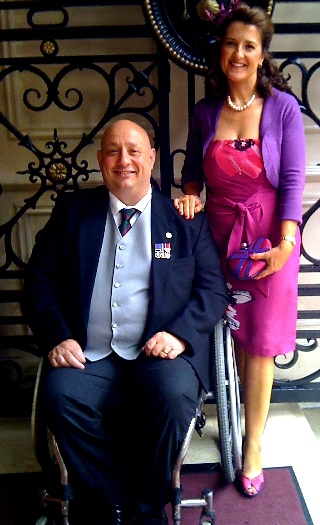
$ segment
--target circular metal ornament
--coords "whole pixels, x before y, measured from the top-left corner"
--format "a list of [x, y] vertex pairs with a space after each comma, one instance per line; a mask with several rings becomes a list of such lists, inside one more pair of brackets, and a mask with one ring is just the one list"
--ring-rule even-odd
[[44, 40], [41, 44], [40, 46], [40, 50], [43, 55], [46, 56], [56, 56], [59, 50], [59, 48], [57, 42], [54, 40]]
[[[207, 70], [207, 57], [210, 51], [210, 47], [215, 41], [212, 22], [202, 20], [197, 13], [197, 6], [200, 0], [144, 0], [142, 5], [145, 17], [152, 29], [156, 37], [164, 47], [174, 61], [186, 69], [190, 69], [199, 74], [205, 74]], [[275, 1], [271, 0], [252, 1], [248, 0], [246, 3], [251, 6], [259, 6], [266, 10], [270, 17], [273, 13]], [[213, 2], [221, 6], [223, 3], [228, 10], [231, 0], [223, 2]]]
[[52, 180], [56, 182], [62, 182], [67, 178], [68, 172], [67, 168], [64, 163], [59, 162], [55, 162], [48, 166], [48, 174], [51, 180]]

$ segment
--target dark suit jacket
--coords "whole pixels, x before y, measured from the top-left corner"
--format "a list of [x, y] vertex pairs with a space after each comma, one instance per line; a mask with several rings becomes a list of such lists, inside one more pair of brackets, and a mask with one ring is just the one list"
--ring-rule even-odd
[[[47, 224], [39, 234], [26, 270], [22, 306], [23, 312], [40, 348], [46, 354], [56, 345], [68, 338], [76, 339], [84, 350], [86, 344], [89, 309], [109, 205], [109, 194], [104, 185], [96, 188], [64, 194], [58, 201]], [[209, 389], [209, 335], [227, 307], [226, 286], [220, 269], [220, 265], [204, 213], [197, 214], [194, 220], [186, 220], [177, 213], [171, 200], [157, 191], [153, 191], [151, 210], [152, 246], [151, 305], [141, 345], [157, 332], [164, 330], [186, 340], [188, 344], [183, 356], [191, 363], [204, 387]], [[157, 259], [154, 255], [154, 244], [171, 242], [171, 259]], [[171, 232], [172, 238], [166, 238], [166, 232]]]

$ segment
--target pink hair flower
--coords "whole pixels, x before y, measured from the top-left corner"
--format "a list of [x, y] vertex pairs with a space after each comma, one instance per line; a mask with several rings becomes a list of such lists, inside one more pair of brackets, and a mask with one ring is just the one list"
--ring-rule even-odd
[[196, 8], [198, 16], [203, 20], [212, 22], [213, 20], [218, 14], [220, 10], [219, 3], [214, 0], [202, 0], [197, 4]]

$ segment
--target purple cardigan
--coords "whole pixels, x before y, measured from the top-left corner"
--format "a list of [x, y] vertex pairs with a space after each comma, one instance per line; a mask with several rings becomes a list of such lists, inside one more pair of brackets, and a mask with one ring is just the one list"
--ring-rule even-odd
[[[301, 223], [302, 217], [302, 196], [305, 180], [305, 153], [306, 149], [304, 129], [300, 108], [295, 98], [291, 95], [273, 88], [273, 95], [266, 98], [264, 104], [260, 126], [260, 136], [262, 143], [262, 155], [267, 177], [269, 181], [275, 188], [279, 188], [279, 220], [295, 220]], [[189, 182], [198, 182], [203, 187], [205, 179], [202, 167], [203, 160], [209, 144], [213, 139], [216, 133], [217, 124], [222, 108], [223, 102], [210, 99], [202, 99], [196, 104], [190, 123], [188, 136], [185, 162], [182, 171], [182, 187]]]

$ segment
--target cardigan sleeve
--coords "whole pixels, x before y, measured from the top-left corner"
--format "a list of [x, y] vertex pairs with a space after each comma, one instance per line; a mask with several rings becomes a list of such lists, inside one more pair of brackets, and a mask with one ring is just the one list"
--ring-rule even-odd
[[302, 197], [305, 181], [306, 149], [306, 144], [303, 121], [300, 108], [297, 102], [291, 95], [287, 95], [290, 101], [285, 105], [283, 113], [281, 153], [280, 162], [279, 187], [279, 216], [280, 220], [295, 220], [300, 224], [302, 220]]
[[215, 135], [216, 131], [217, 122], [223, 105], [223, 101], [209, 98], [202, 98], [195, 106], [189, 125], [189, 130], [187, 139], [186, 154], [184, 165], [182, 169], [182, 176], [181, 181], [183, 190], [184, 185], [189, 182], [195, 182], [199, 183], [201, 190], [205, 183], [205, 177], [202, 166], [206, 151], [209, 144]]
[[189, 123], [189, 128], [187, 140], [185, 161], [182, 170], [182, 177], [181, 181], [183, 190], [184, 185], [189, 182], [198, 182], [202, 190], [205, 182], [205, 176], [202, 167], [204, 158], [208, 145], [215, 135], [216, 126], [219, 114], [221, 110], [222, 106], [221, 102], [213, 99], [203, 98], [196, 104]]

